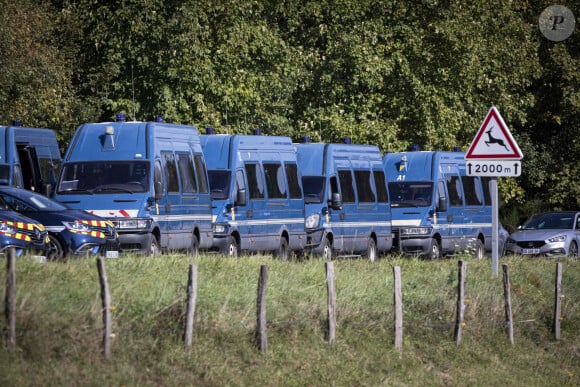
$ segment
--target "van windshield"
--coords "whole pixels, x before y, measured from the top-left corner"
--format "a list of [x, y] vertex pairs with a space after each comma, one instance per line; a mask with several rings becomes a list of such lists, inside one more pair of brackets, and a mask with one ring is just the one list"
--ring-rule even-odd
[[90, 162], [70, 163], [64, 164], [59, 184], [57, 188], [57, 194], [76, 194], [80, 193], [99, 194], [105, 194], [114, 192], [129, 193], [140, 193], [149, 191], [149, 186], [150, 166], [148, 161], [100, 161], [98, 162]]
[[216, 200], [227, 199], [229, 195], [230, 187], [231, 175], [230, 171], [218, 170], [208, 170], [209, 185], [211, 191], [210, 196], [212, 200]]
[[389, 190], [389, 195], [391, 199], [391, 206], [396, 207], [426, 207], [432, 205], [433, 191], [433, 184], [430, 182], [391, 182], [388, 184]]
[[304, 199], [306, 203], [322, 203], [324, 199], [325, 181], [325, 177], [315, 176], [303, 176], [302, 180], [304, 195]]

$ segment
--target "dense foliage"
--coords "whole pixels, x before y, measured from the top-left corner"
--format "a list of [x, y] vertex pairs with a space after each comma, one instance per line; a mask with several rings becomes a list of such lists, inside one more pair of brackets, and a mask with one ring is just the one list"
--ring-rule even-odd
[[[509, 208], [539, 202], [551, 208], [578, 208], [580, 204], [579, 164], [580, 108], [580, 56], [578, 32], [558, 44], [545, 39], [538, 29], [538, 16], [551, 2], [540, 0], [443, 1], [347, 0], [248, 1], [202, 0], [193, 1], [133, 0], [105, 3], [93, 0], [13, 1], [0, 0], [0, 77], [2, 81], [0, 122], [6, 124], [16, 117], [29, 126], [51, 127], [58, 131], [63, 151], [75, 127], [82, 122], [108, 120], [121, 111], [133, 119], [149, 120], [160, 114], [168, 121], [215, 127], [218, 132], [248, 133], [257, 126], [266, 134], [288, 135], [297, 140], [305, 134], [316, 140], [336, 141], [349, 136], [356, 142], [377, 144], [382, 150], [405, 150], [414, 143], [425, 149], [467, 148], [491, 105], [498, 108], [524, 153], [522, 178], [500, 180], [503, 201]], [[561, 1], [576, 14], [580, 14], [577, 2]]]

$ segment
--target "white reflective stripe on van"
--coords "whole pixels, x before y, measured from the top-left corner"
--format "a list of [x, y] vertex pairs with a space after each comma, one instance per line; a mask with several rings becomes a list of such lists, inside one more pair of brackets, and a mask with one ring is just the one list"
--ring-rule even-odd
[[324, 222], [323, 227], [335, 227], [333, 228], [342, 227], [389, 227], [391, 226], [391, 222], [374, 222], [370, 221], [360, 222], [342, 222], [336, 221], [338, 222], [325, 223]]
[[241, 220], [243, 221], [237, 220], [229, 223], [235, 225], [265, 225], [288, 224], [304, 224], [304, 218], [289, 218], [287, 219], [273, 219], [251, 220]]
[[161, 220], [164, 221], [182, 221], [193, 220], [202, 221], [200, 220], [211, 222], [213, 216], [209, 215], [154, 215], [156, 216], [151, 216], [152, 219], [157, 222]]
[[450, 224], [441, 224], [433, 225], [434, 228], [441, 229], [447, 229], [466, 228], [488, 228], [492, 227], [492, 223], [452, 223]]

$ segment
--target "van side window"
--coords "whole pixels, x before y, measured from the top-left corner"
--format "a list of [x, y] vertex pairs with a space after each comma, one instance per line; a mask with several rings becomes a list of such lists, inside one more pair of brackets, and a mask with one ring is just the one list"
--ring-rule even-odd
[[461, 192], [460, 181], [459, 176], [455, 175], [446, 175], [446, 181], [447, 189], [449, 196], [449, 200], [450, 206], [463, 206], [463, 201]]
[[371, 174], [369, 170], [355, 170], [354, 172], [359, 202], [364, 203], [374, 203], [376, 200], [375, 195], [372, 189], [371, 178]]
[[286, 198], [286, 183], [283, 169], [281, 164], [277, 163], [263, 163], [264, 173], [266, 181], [266, 185], [269, 198], [275, 199]]
[[355, 203], [355, 196], [354, 192], [352, 175], [350, 170], [339, 170], [338, 175], [342, 196], [343, 203]]
[[475, 176], [461, 176], [465, 197], [466, 204], [469, 206], [482, 206], [482, 195], [479, 182]]
[[491, 177], [481, 177], [481, 181], [483, 190], [484, 200], [485, 205], [492, 205], [490, 186]]
[[163, 160], [165, 173], [165, 179], [167, 183], [167, 192], [174, 193], [179, 192], [178, 178], [177, 173], [177, 168], [174, 154], [171, 152], [160, 152]]
[[203, 158], [201, 154], [195, 154], [194, 157], [195, 169], [200, 193], [208, 193], [209, 187], [206, 166]]
[[387, 203], [389, 199], [388, 198], [388, 194], [386, 186], [386, 181], [385, 176], [383, 171], [374, 170], [373, 172], [375, 183], [376, 190], [377, 194], [377, 198], [379, 203]]
[[178, 158], [179, 172], [181, 179], [181, 188], [183, 193], [193, 193], [197, 192], [197, 186], [194, 175], [194, 171], [192, 159], [188, 153], [177, 153]]
[[19, 188], [23, 188], [24, 184], [23, 183], [23, 178], [21, 169], [19, 165], [15, 165], [14, 167], [13, 174], [14, 172], [13, 183], [14, 186]]
[[297, 165], [292, 163], [286, 163], [285, 166], [286, 175], [287, 177], [290, 196], [291, 199], [302, 199], [302, 192], [301, 190], [298, 176]]
[[248, 181], [248, 185], [250, 193], [250, 199], [264, 199], [264, 184], [263, 179], [257, 164], [251, 164], [247, 163], [249, 164], [245, 164], [246, 173]]

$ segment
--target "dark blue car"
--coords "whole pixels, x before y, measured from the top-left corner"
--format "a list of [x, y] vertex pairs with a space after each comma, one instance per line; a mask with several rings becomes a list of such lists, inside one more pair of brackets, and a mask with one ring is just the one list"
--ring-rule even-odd
[[47, 250], [49, 241], [47, 232], [42, 224], [35, 220], [20, 214], [10, 209], [3, 201], [0, 196], [0, 253], [3, 254], [10, 248], [14, 248], [16, 256], [20, 256], [22, 253], [27, 252], [45, 254]]
[[47, 253], [47, 260], [60, 260], [68, 256], [79, 255], [99, 254], [109, 257], [118, 257], [119, 244], [118, 235], [113, 223], [82, 210], [68, 208], [62, 204], [38, 193], [18, 188], [6, 186], [0, 186], [0, 196], [11, 209], [43, 224], [48, 232], [49, 246]]

